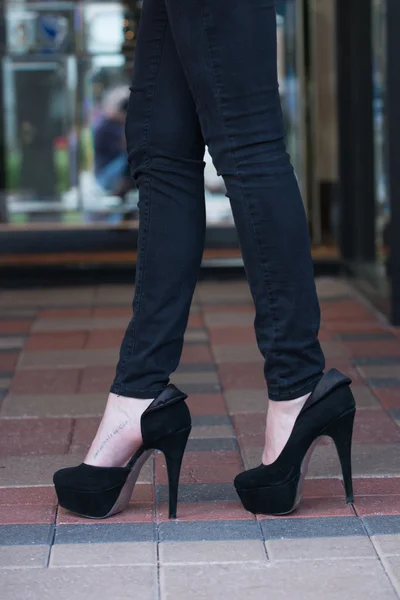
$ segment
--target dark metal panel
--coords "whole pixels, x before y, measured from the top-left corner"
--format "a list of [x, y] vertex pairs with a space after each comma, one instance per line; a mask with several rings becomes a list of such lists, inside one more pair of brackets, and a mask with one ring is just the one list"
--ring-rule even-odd
[[338, 86], [339, 142], [339, 165], [341, 212], [340, 243], [343, 258], [347, 260], [374, 261], [376, 256], [375, 233], [374, 156], [372, 58], [371, 5], [368, 0], [337, 0], [337, 52]]
[[399, 66], [400, 48], [400, 0], [387, 0], [387, 116], [388, 156], [389, 185], [391, 205], [391, 222], [389, 238], [390, 248], [390, 269], [392, 285], [392, 322], [396, 325], [400, 325], [400, 70]]

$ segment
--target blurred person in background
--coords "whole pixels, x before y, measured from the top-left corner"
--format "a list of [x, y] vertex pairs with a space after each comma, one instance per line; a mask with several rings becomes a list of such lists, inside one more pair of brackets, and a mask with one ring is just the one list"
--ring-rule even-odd
[[83, 516], [106, 517], [126, 507], [141, 468], [154, 449], [162, 450], [166, 457], [170, 490], [170, 517], [175, 517], [180, 466], [192, 424], [184, 393], [168, 382], [179, 364], [192, 299], [202, 258], [205, 234], [204, 157], [206, 144], [227, 189], [240, 241], [245, 267], [256, 309], [255, 330], [262, 355], [269, 399], [264, 452], [259, 466], [236, 476], [235, 487], [246, 509], [254, 513], [279, 515], [293, 511], [301, 500], [306, 458], [320, 435], [333, 437], [341, 458], [348, 502], [353, 502], [350, 455], [355, 406], [349, 379], [334, 369], [324, 374], [325, 360], [318, 339], [320, 312], [314, 279], [307, 222], [298, 184], [286, 151], [277, 77], [277, 36], [275, 0], [144, 0], [139, 30], [126, 130], [130, 170], [139, 188], [140, 227], [133, 317], [121, 345], [120, 358], [102, 422], [83, 464], [56, 472], [54, 479], [60, 505]]
[[124, 128], [128, 105], [128, 98], [112, 97], [105, 103], [104, 111], [96, 121], [93, 128], [95, 163], [95, 173], [97, 181], [103, 190], [111, 194], [123, 198], [129, 190], [133, 188], [134, 184], [130, 176], [128, 164]]

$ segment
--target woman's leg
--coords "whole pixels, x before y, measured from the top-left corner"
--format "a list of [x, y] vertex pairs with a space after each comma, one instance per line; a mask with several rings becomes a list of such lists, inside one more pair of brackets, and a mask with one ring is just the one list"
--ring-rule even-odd
[[284, 145], [284, 134], [277, 79], [275, 0], [165, 0], [176, 45], [195, 99], [204, 138], [209, 147], [218, 171], [225, 179], [239, 236], [246, 269], [256, 308], [255, 328], [260, 349], [265, 359], [265, 375], [271, 402], [268, 421], [269, 437], [263, 459], [269, 462], [280, 452], [307, 397], [321, 377], [324, 366], [324, 358], [318, 339], [320, 312], [314, 281], [307, 222], [297, 182]]
[[205, 226], [204, 177], [204, 144], [193, 100], [176, 53], [163, 0], [145, 0], [141, 19], [126, 128], [129, 163], [139, 189], [140, 230], [133, 319], [129, 325], [121, 347], [120, 358], [103, 420], [85, 462], [94, 465], [111, 466], [124, 463], [141, 442], [140, 417], [153, 398], [167, 386], [170, 374], [178, 367], [193, 293], [196, 283], [204, 245]]

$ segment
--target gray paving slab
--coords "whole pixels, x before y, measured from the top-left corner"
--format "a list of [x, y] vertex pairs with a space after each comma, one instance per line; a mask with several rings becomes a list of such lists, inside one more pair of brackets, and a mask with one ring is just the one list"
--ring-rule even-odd
[[192, 422], [193, 426], [199, 427], [210, 426], [218, 426], [231, 425], [232, 421], [229, 415], [192, 415]]
[[157, 565], [157, 546], [155, 542], [127, 542], [97, 543], [89, 542], [91, 543], [69, 544], [57, 544], [53, 546], [50, 559], [50, 567], [63, 566], [84, 566], [153, 565]]
[[50, 545], [54, 534], [54, 525], [40, 524], [14, 524], [10, 525], [0, 525], [0, 546], [26, 546], [35, 545], [39, 546]]
[[268, 555], [270, 560], [299, 560], [345, 558], [376, 558], [376, 553], [374, 547], [370, 539], [366, 536], [357, 536], [347, 537], [338, 536], [336, 537], [303, 538], [280, 539], [266, 540], [266, 547]]
[[91, 523], [87, 524], [57, 525], [53, 544], [85, 544], [123, 542], [153, 542], [156, 538], [156, 527], [154, 523], [109, 523], [105, 522], [101, 524]]
[[358, 410], [367, 409], [380, 409], [381, 405], [372, 392], [367, 386], [362, 386], [352, 385], [351, 389], [355, 398]]
[[211, 425], [206, 426], [193, 426], [191, 434], [191, 440], [198, 439], [208, 439], [235, 438], [234, 428], [230, 425], [219, 425], [215, 426]]
[[171, 379], [172, 383], [175, 383], [175, 385], [184, 387], [185, 393], [189, 395], [192, 394], [213, 394], [218, 393], [222, 390], [218, 382], [212, 383], [191, 383], [187, 381], [183, 381], [178, 377], [173, 376]]
[[258, 363], [263, 364], [263, 360], [259, 350], [255, 344], [243, 345], [226, 345], [213, 345], [212, 347], [215, 358], [217, 364], [232, 363]]
[[382, 561], [388, 575], [398, 595], [400, 595], [400, 556], [393, 556], [391, 557], [385, 557]]
[[224, 391], [224, 394], [230, 415], [231, 414], [266, 413], [268, 402], [267, 394], [265, 390], [240, 390], [238, 391], [230, 390], [228, 391]]
[[230, 520], [226, 521], [204, 521], [188, 522], [172, 521], [160, 523], [159, 528], [159, 538], [160, 542], [203, 541], [246, 540], [262, 540], [261, 530], [258, 524], [255, 520]]
[[208, 564], [215, 563], [241, 563], [254, 562], [266, 564], [267, 558], [263, 543], [259, 540], [226, 540], [228, 541], [182, 542], [164, 542], [159, 544], [159, 550], [160, 564], [195, 564], [204, 563]]
[[2, 600], [66, 600], [104, 600], [112, 598], [114, 600], [125, 600], [131, 595], [142, 600], [157, 600], [157, 571], [155, 567], [143, 566], [115, 566], [103, 567], [70, 567], [66, 568], [56, 567], [49, 569], [7, 569], [2, 572]]
[[266, 540], [301, 538], [322, 538], [345, 537], [355, 536], [362, 537], [367, 535], [360, 519], [356, 517], [317, 517], [313, 518], [291, 518], [269, 519], [260, 520], [261, 527]]
[[[379, 356], [375, 357], [371, 356], [365, 357], [353, 357], [351, 362], [355, 365], [360, 366], [385, 366], [396, 365], [400, 364], [400, 356]], [[394, 335], [394, 339], [396, 339]]]
[[371, 516], [363, 517], [363, 522], [370, 536], [400, 534], [400, 515], [386, 515], [384, 516]]
[[[222, 502], [237, 501], [238, 499], [233, 483], [219, 483], [202, 483], [180, 484], [179, 489], [179, 502]], [[156, 492], [158, 504], [164, 504], [168, 502], [168, 485], [166, 484], [157, 485]]]
[[219, 600], [223, 597], [228, 597], [232, 600], [264, 600], [269, 597], [278, 600], [336, 600], [340, 599], [353, 600], [397, 600], [397, 596], [378, 558], [372, 559], [308, 561], [306, 569], [303, 561], [286, 562], [284, 570], [281, 562], [266, 566], [260, 564], [226, 565], [162, 566], [161, 571], [161, 600], [180, 600], [187, 597], [193, 600]]
[[400, 388], [400, 374], [399, 378], [387, 377], [378, 377], [368, 378], [367, 381], [370, 386], [374, 388], [383, 389], [396, 389]]
[[0, 350], [13, 350], [22, 348], [25, 344], [27, 338], [23, 336], [0, 336]]
[[205, 452], [216, 451], [214, 452], [223, 451], [238, 451], [238, 444], [236, 440], [230, 437], [227, 438], [201, 439], [195, 439], [189, 438], [187, 446], [187, 452]]
[[0, 546], [0, 569], [9, 568], [45, 568], [47, 565], [50, 547], [46, 545], [24, 546], [20, 545], [10, 546]]
[[379, 555], [383, 557], [386, 556], [392, 556], [390, 555], [400, 556], [400, 532], [396, 534], [378, 535], [371, 537], [372, 541]]

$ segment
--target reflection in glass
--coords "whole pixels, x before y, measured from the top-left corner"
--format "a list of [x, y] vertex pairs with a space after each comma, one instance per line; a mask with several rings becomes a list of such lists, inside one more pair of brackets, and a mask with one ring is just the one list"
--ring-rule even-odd
[[376, 239], [378, 259], [384, 260], [387, 253], [387, 240], [390, 224], [390, 206], [387, 171], [386, 124], [386, 35], [385, 27], [386, 19], [386, 0], [373, 0], [373, 103], [375, 154], [376, 209]]

